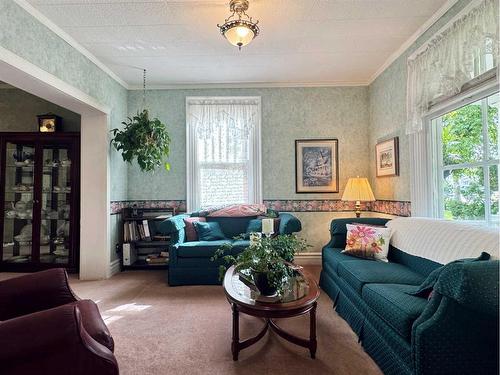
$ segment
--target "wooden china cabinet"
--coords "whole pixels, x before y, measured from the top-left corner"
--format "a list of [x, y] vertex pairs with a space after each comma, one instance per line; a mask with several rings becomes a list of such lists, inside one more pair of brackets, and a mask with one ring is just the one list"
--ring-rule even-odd
[[0, 202], [2, 209], [0, 213], [0, 271], [35, 271], [55, 267], [64, 267], [70, 272], [78, 272], [79, 261], [80, 173], [79, 159], [80, 153], [80, 133], [0, 133]]

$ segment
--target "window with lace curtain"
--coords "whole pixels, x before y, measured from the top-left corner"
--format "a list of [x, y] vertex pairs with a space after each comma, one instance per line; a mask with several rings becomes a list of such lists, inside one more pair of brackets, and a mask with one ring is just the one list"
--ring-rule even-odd
[[186, 101], [187, 139], [187, 206], [190, 211], [227, 204], [250, 203], [261, 203], [260, 119], [261, 113], [259, 97], [188, 97]]
[[498, 138], [498, 83], [497, 70], [499, 55], [498, 0], [473, 0], [446, 25], [408, 58], [407, 105], [407, 117], [406, 132], [409, 140], [411, 181], [412, 215], [472, 221], [498, 226], [499, 219], [498, 158], [499, 143]]

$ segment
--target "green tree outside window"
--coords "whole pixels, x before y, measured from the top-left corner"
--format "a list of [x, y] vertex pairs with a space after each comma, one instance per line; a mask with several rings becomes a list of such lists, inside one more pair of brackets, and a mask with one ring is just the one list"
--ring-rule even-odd
[[[499, 116], [497, 103], [492, 103], [491, 97], [478, 102], [470, 104], [446, 114], [441, 117], [442, 126], [441, 128], [443, 163], [444, 216], [448, 219], [471, 220], [485, 220], [486, 211], [485, 199], [490, 199], [490, 215], [499, 215], [498, 175], [498, 164], [492, 163], [488, 165], [467, 167], [454, 169], [449, 166], [481, 162], [485, 160], [498, 160], [499, 142], [498, 138]], [[487, 119], [487, 140], [483, 139], [483, 105], [486, 105]], [[484, 175], [488, 168], [490, 196], [485, 197], [485, 188]], [[484, 142], [488, 142], [487, 147]]]

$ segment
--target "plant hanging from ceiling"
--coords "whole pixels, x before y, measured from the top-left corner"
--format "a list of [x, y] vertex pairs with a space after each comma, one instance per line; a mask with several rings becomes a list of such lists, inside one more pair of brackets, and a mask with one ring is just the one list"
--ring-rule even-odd
[[121, 153], [124, 161], [131, 164], [135, 158], [142, 172], [154, 172], [154, 170], [163, 165], [167, 171], [170, 170], [170, 164], [165, 160], [169, 156], [171, 139], [165, 125], [157, 118], [150, 119], [148, 111], [146, 108], [146, 69], [143, 72], [143, 110], [132, 117], [128, 117], [127, 120], [121, 123], [124, 125], [123, 129], [116, 129], [111, 130], [113, 136], [111, 143], [115, 149]]

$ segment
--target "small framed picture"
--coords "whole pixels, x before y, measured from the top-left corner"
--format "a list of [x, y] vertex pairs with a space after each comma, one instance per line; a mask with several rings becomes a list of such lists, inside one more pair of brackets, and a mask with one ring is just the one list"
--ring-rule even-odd
[[295, 147], [296, 171], [296, 193], [337, 193], [339, 190], [338, 157], [338, 139], [312, 139], [310, 140], [295, 140]]
[[394, 138], [381, 142], [376, 145], [376, 177], [399, 176], [399, 141], [398, 137], [394, 137]]

